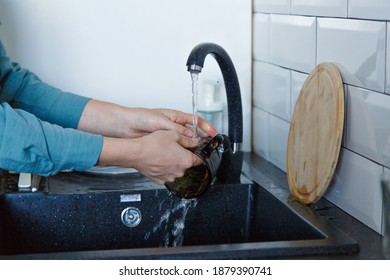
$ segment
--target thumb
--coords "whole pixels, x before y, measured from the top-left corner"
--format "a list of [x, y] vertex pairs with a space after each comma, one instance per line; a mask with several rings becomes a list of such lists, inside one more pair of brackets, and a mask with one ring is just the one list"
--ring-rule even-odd
[[[179, 140], [179, 144], [186, 148], [190, 148], [195, 147], [199, 145], [197, 138], [191, 137], [181, 136], [181, 137]], [[203, 160], [193, 152], [189, 152], [192, 156], [192, 162], [193, 166], [195, 166], [203, 164]]]

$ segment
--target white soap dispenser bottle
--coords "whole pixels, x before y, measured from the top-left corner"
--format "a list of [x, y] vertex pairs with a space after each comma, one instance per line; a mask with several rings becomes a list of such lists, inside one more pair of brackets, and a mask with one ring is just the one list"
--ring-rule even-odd
[[220, 81], [217, 79], [207, 79], [207, 78], [203, 80], [203, 87], [204, 91], [203, 93], [203, 97], [198, 104], [198, 111], [199, 115], [214, 126], [219, 133], [223, 133], [223, 102], [217, 100], [215, 94], [216, 96], [216, 90], [220, 85]]

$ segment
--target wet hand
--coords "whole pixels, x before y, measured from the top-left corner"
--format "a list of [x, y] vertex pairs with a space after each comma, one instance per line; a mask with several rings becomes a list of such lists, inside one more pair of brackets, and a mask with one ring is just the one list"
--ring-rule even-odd
[[113, 165], [125, 167], [133, 167], [158, 184], [162, 184], [173, 181], [177, 178], [183, 176], [185, 171], [189, 168], [196, 165], [202, 164], [202, 160], [188, 149], [198, 145], [198, 139], [185, 136], [173, 130], [166, 131], [160, 130], [142, 137], [130, 139], [120, 138], [114, 138], [104, 137], [103, 146], [97, 165]]
[[[193, 114], [184, 113], [180, 111], [168, 109], [149, 109], [139, 108], [137, 109], [132, 109], [135, 114], [133, 120], [129, 126], [129, 134], [133, 137], [139, 137], [160, 130], [174, 130], [183, 135], [190, 137], [194, 136], [192, 125], [193, 123]], [[198, 117], [198, 126], [201, 131], [212, 137], [218, 133], [213, 126], [202, 118]]]
[[173, 181], [177, 178], [183, 176], [185, 171], [189, 168], [196, 165], [202, 164], [202, 160], [190, 151], [187, 149], [198, 146], [198, 141], [194, 138], [185, 136], [175, 131], [158, 131], [141, 138], [139, 138], [145, 148], [141, 150], [142, 155], [137, 163], [134, 167], [157, 184], [162, 184]]
[[[159, 130], [174, 130], [181, 134], [190, 137], [194, 135], [191, 127], [192, 123], [192, 114], [184, 113], [180, 111], [167, 109], [130, 108], [107, 102], [95, 100], [90, 100], [86, 106], [80, 119], [78, 126], [79, 130], [102, 135], [107, 137], [124, 138], [130, 138], [141, 137]], [[198, 123], [200, 130], [204, 131], [207, 135], [212, 137], [216, 135], [217, 131], [212, 125], [200, 117]]]

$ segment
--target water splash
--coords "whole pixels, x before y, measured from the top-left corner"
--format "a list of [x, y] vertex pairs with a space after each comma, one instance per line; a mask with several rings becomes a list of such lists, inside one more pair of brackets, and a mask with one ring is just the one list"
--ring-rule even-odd
[[[172, 247], [183, 246], [184, 237], [183, 233], [185, 228], [185, 222], [186, 216], [190, 208], [195, 208], [198, 202], [197, 199], [182, 199], [176, 203], [170, 208], [165, 211], [160, 218], [159, 222], [154, 226], [151, 231], [145, 234], [144, 239], [147, 240], [153, 234], [160, 230], [163, 232], [162, 237], [162, 247], [168, 247], [171, 245]], [[173, 222], [173, 226], [171, 230], [168, 230], [170, 219], [176, 219]], [[177, 215], [171, 215], [177, 212], [179, 214], [179, 218]]]
[[172, 234], [174, 237], [173, 243], [173, 247], [180, 246], [184, 245], [183, 244], [184, 237], [183, 233], [185, 226], [185, 219], [188, 212], [190, 208], [192, 208], [196, 207], [198, 201], [195, 199], [187, 200], [189, 199], [182, 199], [180, 204], [175, 209], [174, 207], [173, 212], [178, 211], [176, 210], [182, 209], [181, 217], [178, 219], [174, 221], [174, 225], [172, 230]]
[[197, 133], [198, 125], [198, 113], [197, 109], [198, 105], [197, 106], [198, 94], [198, 79], [199, 73], [197, 72], [191, 72], [192, 86], [192, 97], [193, 117], [193, 137], [198, 138], [198, 131]]

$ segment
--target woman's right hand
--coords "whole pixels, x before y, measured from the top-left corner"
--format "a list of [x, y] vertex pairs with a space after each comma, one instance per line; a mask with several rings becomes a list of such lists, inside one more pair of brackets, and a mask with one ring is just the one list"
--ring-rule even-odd
[[98, 161], [97, 165], [112, 165], [135, 168], [156, 183], [161, 185], [167, 182], [172, 182], [177, 178], [183, 176], [185, 171], [189, 168], [196, 165], [202, 164], [201, 159], [187, 149], [198, 146], [198, 139], [185, 136], [174, 130], [160, 130], [139, 138], [128, 139], [122, 138], [114, 138], [104, 137], [103, 148]]

